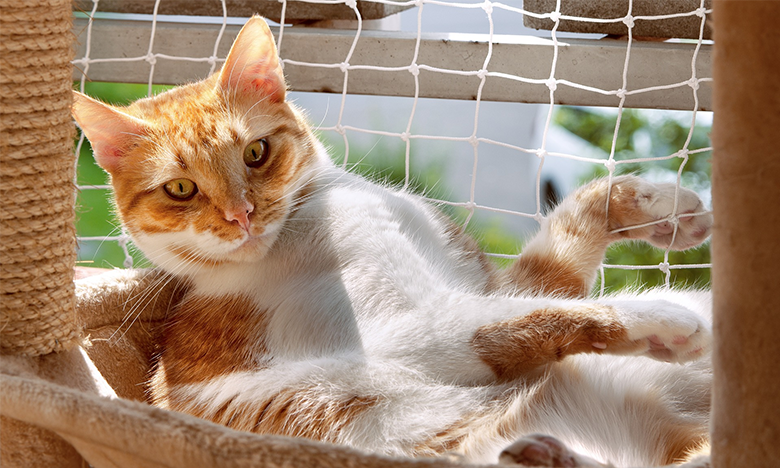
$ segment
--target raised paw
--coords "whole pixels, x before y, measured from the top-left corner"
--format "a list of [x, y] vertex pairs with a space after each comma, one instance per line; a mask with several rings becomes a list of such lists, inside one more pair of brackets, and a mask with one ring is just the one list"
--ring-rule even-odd
[[550, 436], [538, 434], [532, 434], [518, 440], [504, 450], [499, 457], [499, 464], [517, 464], [532, 467], [550, 467], [561, 468], [584, 467], [602, 467], [605, 466], [583, 455], [574, 452], [557, 439]]
[[710, 234], [713, 222], [712, 214], [706, 210], [700, 197], [694, 191], [668, 183], [652, 183], [633, 176], [616, 177], [610, 195], [610, 226], [614, 232], [625, 238], [642, 239], [659, 248], [678, 250], [684, 250], [698, 245], [705, 241]]
[[683, 362], [696, 359], [704, 355], [710, 349], [712, 337], [709, 324], [695, 313], [680, 305], [671, 302], [655, 301], [637, 301], [633, 303], [626, 303], [619, 308], [622, 322], [626, 328], [628, 340], [632, 342], [636, 352], [646, 355], [655, 359], [670, 362]]

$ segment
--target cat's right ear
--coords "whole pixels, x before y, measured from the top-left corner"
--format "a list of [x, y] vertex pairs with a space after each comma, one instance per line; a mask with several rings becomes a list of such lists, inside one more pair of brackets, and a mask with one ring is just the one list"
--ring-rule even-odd
[[112, 107], [79, 92], [73, 90], [74, 98], [72, 114], [92, 146], [96, 161], [103, 168], [110, 173], [116, 172], [121, 164], [122, 157], [133, 144], [146, 133], [146, 126], [143, 121], [122, 112]]

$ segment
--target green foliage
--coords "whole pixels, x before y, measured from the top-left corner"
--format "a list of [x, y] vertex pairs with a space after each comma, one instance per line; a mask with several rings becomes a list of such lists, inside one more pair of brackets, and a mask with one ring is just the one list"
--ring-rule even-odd
[[[623, 114], [614, 150], [615, 161], [668, 157], [684, 148], [690, 132], [690, 123], [678, 120], [672, 112], [652, 112], [627, 109]], [[665, 180], [675, 180], [675, 174], [679, 173], [683, 185], [701, 193], [709, 192], [711, 171], [709, 151], [688, 155], [688, 160], [675, 156], [661, 161], [617, 164], [616, 174], [632, 173]], [[555, 123], [609, 154], [612, 147], [617, 114], [582, 108], [560, 106], [554, 116]], [[627, 265], [657, 265], [664, 261], [664, 252], [646, 244], [637, 242], [614, 245], [608, 250], [606, 264]], [[659, 270], [633, 270], [605, 269], [605, 290], [613, 291], [628, 287], [647, 287], [665, 284], [665, 275]], [[672, 269], [669, 283], [676, 286], [708, 286], [710, 281], [709, 269]], [[669, 264], [701, 264], [710, 262], [709, 244], [683, 252], [669, 252]], [[696, 125], [687, 148], [692, 151], [710, 146], [708, 127]], [[584, 178], [583, 182], [608, 175], [607, 169], [603, 166], [594, 166], [594, 170]]]

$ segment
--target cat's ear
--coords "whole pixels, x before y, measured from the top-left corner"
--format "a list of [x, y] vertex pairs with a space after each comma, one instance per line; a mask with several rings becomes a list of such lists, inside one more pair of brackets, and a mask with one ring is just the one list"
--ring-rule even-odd
[[285, 100], [286, 86], [282, 69], [279, 62], [274, 38], [266, 22], [260, 16], [254, 16], [242, 28], [231, 48], [219, 77], [219, 84], [226, 92], [237, 93], [250, 97], [254, 100], [267, 99], [277, 103]]
[[96, 160], [100, 166], [110, 173], [117, 171], [120, 165], [122, 157], [133, 144], [146, 133], [146, 124], [141, 120], [120, 111], [110, 106], [74, 90], [74, 99], [72, 111], [74, 117], [85, 135], [91, 143]]

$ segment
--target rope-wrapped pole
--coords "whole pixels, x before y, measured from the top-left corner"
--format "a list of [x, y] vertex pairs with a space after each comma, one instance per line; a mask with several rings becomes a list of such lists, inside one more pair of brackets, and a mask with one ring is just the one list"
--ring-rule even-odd
[[713, 237], [713, 287], [715, 332], [712, 455], [713, 468], [780, 467], [780, 305], [778, 270], [780, 263], [780, 153], [777, 133], [780, 128], [780, 37], [776, 32], [780, 9], [780, 1], [731, 1], [715, 0], [714, 5], [715, 31], [715, 52], [713, 65], [715, 114], [713, 132], [713, 203], [715, 218]]
[[35, 356], [65, 349], [77, 336], [74, 302], [73, 269], [75, 260], [74, 205], [75, 201], [73, 144], [74, 128], [70, 114], [73, 45], [71, 0], [0, 0], [0, 295], [0, 353]]

